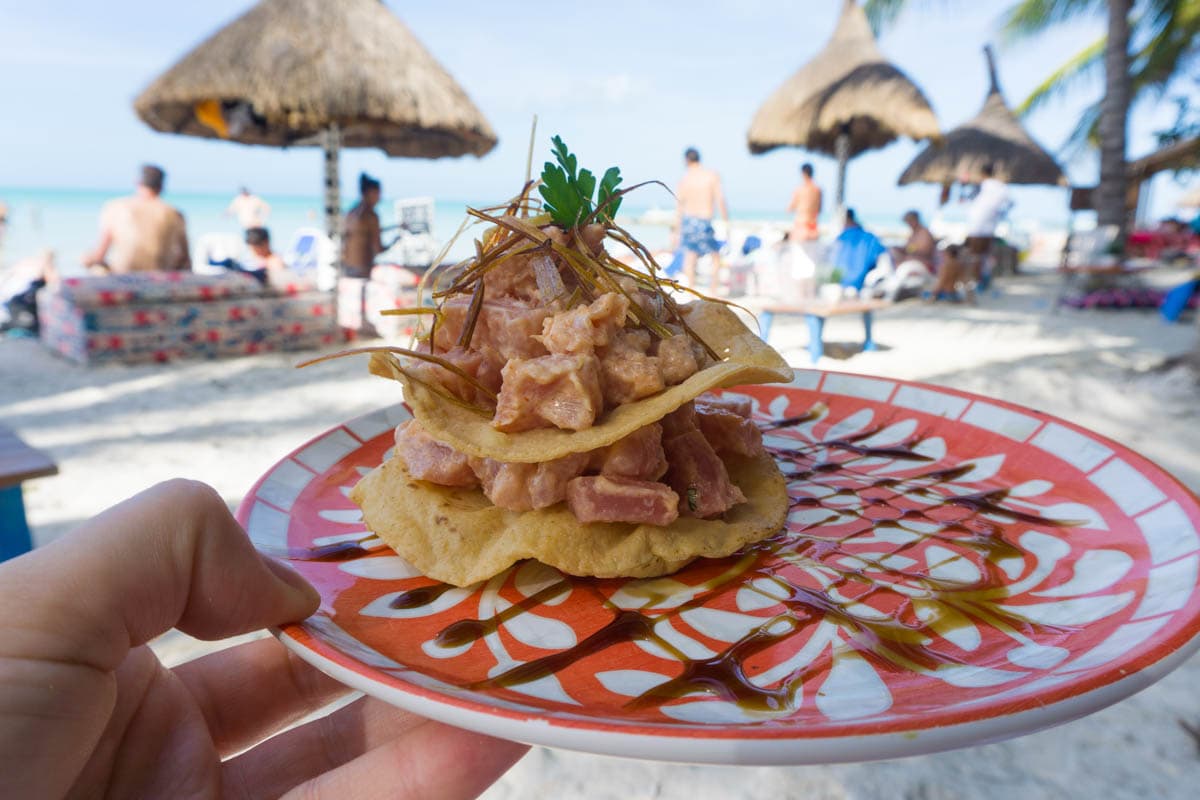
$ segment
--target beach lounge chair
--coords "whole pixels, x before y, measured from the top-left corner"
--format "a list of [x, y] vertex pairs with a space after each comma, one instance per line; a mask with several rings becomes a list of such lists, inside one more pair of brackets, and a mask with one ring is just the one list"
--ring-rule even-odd
[[292, 242], [284, 252], [283, 259], [289, 270], [297, 275], [313, 281], [319, 290], [332, 290], [337, 284], [337, 256], [333, 241], [319, 228], [300, 228], [293, 235]]
[[198, 274], [220, 274], [226, 270], [220, 264], [228, 260], [239, 262], [243, 260], [245, 245], [243, 239], [235, 233], [204, 233], [197, 239], [192, 251], [192, 271]]
[[1116, 226], [1103, 226], [1093, 230], [1073, 232], [1069, 235], [1060, 266], [1061, 282], [1055, 305], [1082, 308], [1149, 308], [1158, 305], [1153, 293], [1145, 287], [1140, 279], [1142, 274], [1158, 265], [1154, 262], [1128, 260], [1113, 251], [1118, 232]]
[[392, 247], [382, 256], [380, 260], [395, 262], [418, 275], [431, 266], [439, 251], [440, 244], [434, 235], [435, 201], [430, 197], [398, 199], [393, 206], [399, 235]]

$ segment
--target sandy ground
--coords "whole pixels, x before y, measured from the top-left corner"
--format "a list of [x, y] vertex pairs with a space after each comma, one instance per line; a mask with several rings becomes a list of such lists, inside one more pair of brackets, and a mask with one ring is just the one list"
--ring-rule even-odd
[[[166, 477], [187, 476], [211, 483], [234, 507], [255, 479], [284, 454], [337, 422], [400, 399], [397, 385], [367, 376], [362, 360], [341, 360], [298, 372], [293, 355], [157, 366], [81, 369], [52, 357], [32, 341], [0, 340], [0, 420], [55, 456], [62, 475], [26, 485], [27, 507], [37, 543], [46, 543], [113, 502]], [[878, 352], [857, 353], [862, 327], [855, 318], [835, 318], [825, 328], [829, 354], [819, 367], [932, 382], [1002, 398], [1077, 422], [1134, 448], [1170, 470], [1194, 489], [1200, 489], [1200, 425], [1196, 375], [1184, 368], [1163, 369], [1164, 361], [1197, 345], [1195, 325], [1166, 325], [1147, 312], [1052, 312], [1053, 275], [1013, 278], [974, 308], [907, 302], [877, 316]], [[1193, 658], [1165, 680], [1123, 703], [1071, 724], [1003, 743], [896, 761], [785, 769], [708, 768], [630, 761], [538, 748], [486, 794], [485, 798], [566, 797], [611, 798], [901, 798], [915, 800], [958, 798], [1192, 798], [1200, 781], [1200, 744], [1179, 723], [1200, 726], [1200, 658]], [[778, 320], [771, 339], [796, 365], [808, 362], [802, 321]], [[168, 635], [156, 645], [170, 664], [191, 657], [202, 649], [181, 635]]]

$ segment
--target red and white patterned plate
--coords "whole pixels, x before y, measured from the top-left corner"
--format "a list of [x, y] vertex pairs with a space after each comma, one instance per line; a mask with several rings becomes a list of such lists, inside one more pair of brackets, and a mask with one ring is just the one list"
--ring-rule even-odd
[[367, 532], [347, 494], [357, 479], [382, 461], [406, 412], [400, 405], [344, 424], [293, 452], [261, 479], [240, 507], [238, 516], [261, 551], [288, 556], [324, 599], [317, 615], [276, 632], [301, 657], [355, 688], [431, 718], [513, 740], [631, 757], [731, 764], [796, 764], [888, 758], [984, 743], [1068, 721], [1118, 701], [1161, 678], [1200, 646], [1200, 502], [1150, 461], [1083, 429], [1029, 410], [943, 388], [843, 374], [800, 370], [792, 387], [751, 386], [731, 392], [749, 396], [789, 482], [793, 508], [781, 534], [728, 559], [698, 561], [673, 576], [644, 580], [580, 580], [528, 561], [478, 586], [459, 590], [426, 579]]

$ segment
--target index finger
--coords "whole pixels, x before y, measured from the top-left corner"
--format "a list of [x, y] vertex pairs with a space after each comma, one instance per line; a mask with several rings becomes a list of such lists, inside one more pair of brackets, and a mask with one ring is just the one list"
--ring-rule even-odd
[[131, 649], [174, 627], [202, 639], [222, 638], [307, 617], [320, 604], [316, 591], [291, 570], [258, 554], [215, 490], [197, 482], [174, 480], [156, 486], [90, 520], [68, 536], [0, 566], [0, 606], [23, 610], [0, 621], [0, 656], [88, 665], [106, 672], [114, 669]]

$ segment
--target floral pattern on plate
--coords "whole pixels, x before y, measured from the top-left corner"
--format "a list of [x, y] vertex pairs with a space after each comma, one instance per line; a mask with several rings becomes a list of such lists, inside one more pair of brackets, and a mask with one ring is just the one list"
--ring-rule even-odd
[[[1081, 429], [1027, 410], [941, 388], [841, 374], [801, 371], [792, 387], [760, 386], [730, 390], [751, 397], [757, 420], [790, 485], [791, 508], [784, 531], [727, 559], [697, 561], [674, 575], [642, 580], [582, 580], [527, 561], [477, 586], [461, 589], [428, 581], [366, 531], [347, 493], [357, 479], [386, 458], [402, 407], [351, 421], [298, 450], [264, 477], [238, 513], [261, 550], [286, 557], [318, 587], [325, 602], [317, 615], [280, 633], [302, 655], [368, 691], [451, 722], [514, 738], [628, 755], [746, 763], [781, 763], [888, 756], [967, 744], [1063, 721], [1135, 692], [1196, 646], [1200, 620], [1196, 583], [1200, 564], [1199, 509], [1193, 496], [1148, 461]], [[731, 745], [771, 741], [777, 744], [750, 757]], [[695, 746], [696, 736], [726, 743], [711, 751]]]

